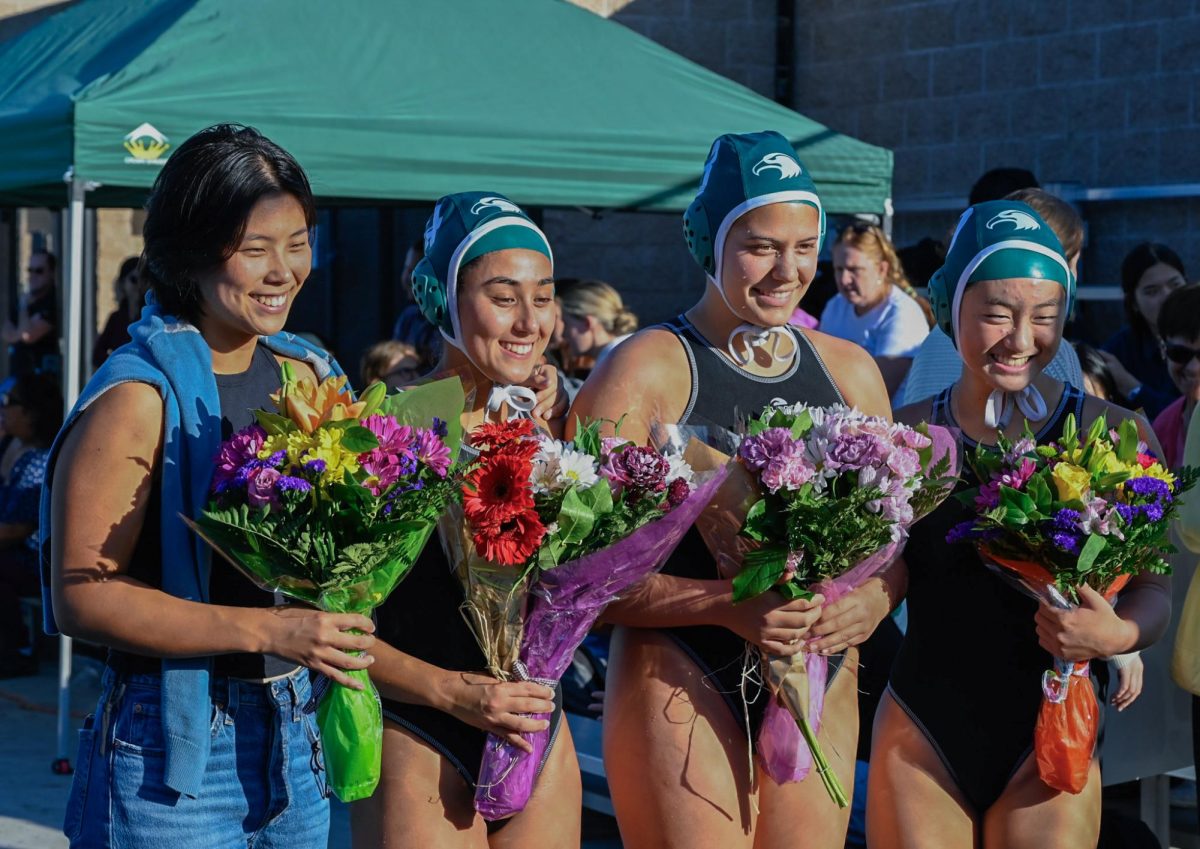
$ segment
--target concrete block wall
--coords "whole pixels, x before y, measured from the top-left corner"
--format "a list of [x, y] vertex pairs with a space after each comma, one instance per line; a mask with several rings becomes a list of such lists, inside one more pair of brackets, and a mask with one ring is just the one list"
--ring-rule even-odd
[[[680, 214], [606, 213], [597, 218], [581, 212], [547, 209], [542, 221], [556, 252], [556, 275], [600, 278], [615, 285], [644, 325], [672, 316], [695, 301], [704, 288], [702, 273], [685, 249]], [[773, 96], [775, 84], [776, 39], [776, 2], [768, 0], [570, 0], [580, 6], [607, 17], [708, 68], [745, 85], [768, 98]], [[696, 173], [700, 175], [708, 149], [696, 150]]]
[[[1142, 3], [1131, 0], [904, 0], [812, 0], [797, 5], [795, 109], [833, 128], [896, 151], [894, 195], [901, 211], [905, 200], [952, 195], [964, 198], [972, 182], [988, 168], [1010, 165], [1028, 167], [1043, 181], [1103, 187], [1200, 182], [1200, 8], [1190, 0]], [[1090, 229], [1081, 278], [1085, 282], [1114, 285], [1121, 257], [1136, 241], [1151, 238], [1172, 244], [1200, 273], [1200, 200], [1091, 203], [1082, 208]], [[939, 233], [955, 216], [899, 213], [896, 232], [901, 243]]]

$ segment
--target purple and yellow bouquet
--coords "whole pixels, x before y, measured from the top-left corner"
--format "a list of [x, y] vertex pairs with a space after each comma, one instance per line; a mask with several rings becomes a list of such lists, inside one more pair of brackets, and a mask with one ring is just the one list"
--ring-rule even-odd
[[[386, 398], [386, 386], [377, 382], [356, 401], [345, 385], [345, 377], [329, 378], [317, 385], [308, 380], [296, 380], [289, 364], [284, 365], [284, 387], [273, 397], [279, 412], [255, 411], [257, 423], [239, 431], [220, 446], [208, 505], [197, 521], [188, 523], [215, 549], [264, 590], [281, 593], [325, 611], [370, 614], [408, 573], [447, 506], [458, 496], [449, 468], [461, 437], [459, 418], [466, 399], [458, 380], [439, 381]], [[362, 692], [333, 684], [320, 697], [317, 713], [331, 789], [345, 802], [371, 795], [380, 777], [382, 718], [377, 696], [365, 669], [347, 673], [367, 686]]]
[[[935, 508], [952, 490], [958, 472], [956, 439], [944, 428], [895, 424], [841, 405], [825, 408], [798, 405], [768, 408], [748, 422], [736, 454], [745, 477], [739, 500], [718, 502], [697, 523], [720, 567], [733, 575], [734, 603], [774, 590], [792, 600], [822, 594], [827, 605], [853, 590], [896, 559], [912, 523]], [[817, 742], [828, 672], [826, 657], [801, 651], [796, 657], [763, 657], [764, 675], [775, 697], [769, 702], [756, 743], [765, 770], [777, 783], [804, 780], [814, 763], [832, 798], [842, 807], [849, 803]]]

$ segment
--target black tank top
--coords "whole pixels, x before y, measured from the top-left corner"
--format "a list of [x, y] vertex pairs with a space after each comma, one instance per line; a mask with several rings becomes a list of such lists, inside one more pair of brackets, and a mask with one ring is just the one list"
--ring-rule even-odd
[[[221, 411], [221, 440], [227, 440], [235, 432], [254, 423], [253, 409], [277, 409], [269, 396], [280, 389], [282, 377], [278, 362], [266, 347], [260, 344], [256, 346], [249, 369], [239, 374], [215, 375]], [[162, 587], [161, 506], [161, 478], [156, 471], [141, 532], [127, 572], [130, 576], [155, 587]], [[259, 588], [220, 555], [212, 556], [209, 586], [209, 602], [215, 604], [244, 607], [270, 607], [285, 600]], [[271, 655], [249, 653], [220, 654], [214, 657], [214, 674], [253, 679], [261, 679], [288, 673], [296, 668], [296, 664]], [[132, 672], [157, 673], [160, 668], [160, 660], [121, 652], [110, 652], [110, 664]]]
[[[733, 430], [739, 419], [754, 415], [771, 404], [804, 403], [815, 406], [827, 406], [846, 402], [814, 346], [804, 333], [789, 327], [797, 346], [797, 354], [788, 370], [776, 377], [764, 377], [752, 374], [737, 366], [709, 343], [685, 317], [681, 315], [661, 326], [675, 334], [683, 347], [689, 363], [691, 389], [687, 406], [679, 424], [708, 423]], [[718, 579], [715, 562], [695, 528], [689, 531], [663, 569], [664, 574], [701, 579]]]

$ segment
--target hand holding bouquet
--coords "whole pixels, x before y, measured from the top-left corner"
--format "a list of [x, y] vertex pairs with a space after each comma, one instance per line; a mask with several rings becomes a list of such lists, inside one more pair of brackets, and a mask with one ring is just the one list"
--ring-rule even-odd
[[[520, 420], [478, 428], [471, 440], [481, 451], [478, 461], [466, 471], [463, 506], [444, 522], [445, 539], [468, 598], [464, 605], [494, 677], [535, 681], [553, 687], [570, 664], [574, 653], [606, 605], [642, 577], [660, 568], [723, 478], [723, 469], [700, 483], [680, 456], [662, 454], [617, 438], [599, 438], [599, 422], [582, 427], [573, 443], [535, 435], [532, 422]], [[534, 749], [529, 755], [492, 734], [486, 743], [474, 807], [488, 820], [502, 819], [525, 808], [552, 733], [548, 730], [524, 735]]]
[[[1014, 443], [1000, 435], [995, 450], [979, 448], [971, 462], [981, 484], [959, 496], [977, 511], [976, 517], [953, 528], [947, 541], [974, 541], [986, 563], [1009, 576], [1034, 597], [1065, 610], [1079, 604], [1078, 589], [1085, 584], [1111, 601], [1129, 579], [1140, 572], [1167, 573], [1170, 567], [1163, 556], [1175, 550], [1168, 540], [1169, 524], [1181, 494], [1194, 485], [1200, 472], [1187, 467], [1171, 474], [1148, 452], [1132, 419], [1110, 430], [1103, 416], [1096, 420], [1085, 435], [1079, 433], [1074, 416], [1069, 416], [1060, 439], [1038, 446], [1029, 432]], [[1072, 686], [1074, 678], [1087, 677], [1090, 664], [1055, 658], [1054, 667], [1043, 675], [1043, 702], [1034, 736], [1040, 778], [1051, 788], [1077, 793], [1085, 786], [1098, 728], [1097, 704], [1091, 686]]]
[[[457, 493], [448, 472], [461, 434], [458, 422], [465, 399], [458, 381], [442, 381], [386, 398], [384, 384], [376, 383], [356, 402], [345, 387], [345, 377], [328, 378], [318, 385], [296, 378], [285, 362], [283, 388], [273, 397], [280, 414], [255, 410], [258, 423], [236, 433], [220, 447], [209, 505], [192, 527], [218, 551], [263, 589], [279, 592], [329, 612], [355, 612], [369, 616], [411, 568], [445, 508]], [[377, 697], [365, 669], [346, 673], [364, 684], [362, 692], [335, 684], [319, 699], [318, 716], [331, 788], [345, 802], [370, 796], [379, 780], [383, 722]]]
[[[954, 438], [944, 428], [894, 424], [843, 406], [820, 408], [799, 405], [767, 409], [748, 423], [737, 457], [753, 482], [735, 517], [705, 514], [698, 524], [709, 546], [727, 568], [740, 560], [733, 582], [735, 603], [774, 589], [789, 599], [810, 598], [817, 591], [829, 604], [852, 591], [895, 559], [910, 525], [946, 498], [957, 478], [957, 451]], [[832, 798], [843, 808], [849, 801], [817, 743], [827, 675], [827, 659], [805, 652], [794, 657], [765, 657], [764, 673], [776, 698], [769, 703], [756, 743], [766, 771], [778, 783], [805, 779], [813, 761]], [[736, 525], [739, 538], [729, 539], [730, 524]]]

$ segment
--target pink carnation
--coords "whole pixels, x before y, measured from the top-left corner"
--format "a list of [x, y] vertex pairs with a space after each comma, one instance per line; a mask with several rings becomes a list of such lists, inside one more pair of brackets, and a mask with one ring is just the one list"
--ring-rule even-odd
[[280, 477], [280, 473], [276, 470], [268, 467], [261, 467], [254, 470], [248, 478], [246, 492], [248, 505], [255, 507], [260, 507], [278, 504], [275, 491], [275, 486]]
[[802, 444], [790, 441], [782, 450], [770, 459], [761, 474], [762, 483], [773, 494], [781, 489], [796, 490], [813, 478], [816, 470], [808, 461]]
[[222, 444], [215, 459], [214, 486], [234, 477], [241, 466], [256, 458], [265, 441], [267, 434], [261, 426], [254, 424], [239, 431]]

